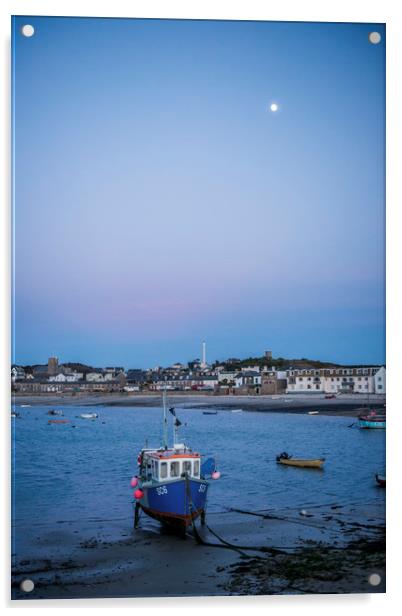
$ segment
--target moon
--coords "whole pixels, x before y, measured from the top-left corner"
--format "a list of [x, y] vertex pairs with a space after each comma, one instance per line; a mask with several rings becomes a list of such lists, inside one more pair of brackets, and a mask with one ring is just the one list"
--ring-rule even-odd
[[34, 27], [30, 24], [25, 24], [21, 29], [23, 36], [27, 37], [29, 38], [33, 36], [35, 31]]
[[379, 32], [374, 31], [369, 33], [369, 41], [373, 44], [375, 45], [381, 42], [381, 36]]
[[272, 103], [270, 106], [270, 108], [271, 112], [275, 112], [278, 111], [279, 107], [277, 103]]

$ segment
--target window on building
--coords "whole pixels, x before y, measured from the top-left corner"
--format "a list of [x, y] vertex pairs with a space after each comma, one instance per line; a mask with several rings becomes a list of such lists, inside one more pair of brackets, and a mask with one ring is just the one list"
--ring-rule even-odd
[[378, 387], [378, 389], [382, 389], [382, 385], [379, 384]]

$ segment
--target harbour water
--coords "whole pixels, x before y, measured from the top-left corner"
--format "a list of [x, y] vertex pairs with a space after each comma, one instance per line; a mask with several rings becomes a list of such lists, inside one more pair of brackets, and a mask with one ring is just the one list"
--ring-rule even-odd
[[[217, 457], [221, 479], [213, 483], [209, 494], [208, 513], [223, 512], [228, 507], [250, 510], [310, 509], [322, 505], [342, 505], [383, 517], [385, 509], [384, 491], [375, 485], [374, 474], [385, 472], [385, 431], [357, 429], [352, 418], [302, 414], [221, 411], [216, 415], [203, 415], [201, 409], [176, 409], [183, 424], [180, 433], [182, 440], [205, 455]], [[13, 553], [15, 560], [33, 556], [39, 539], [46, 535], [50, 541], [53, 536], [59, 552], [63, 551], [62, 529], [67, 527], [83, 540], [99, 532], [111, 539], [118, 539], [132, 532], [132, 492], [129, 485], [130, 477], [135, 474], [137, 453], [143, 445], [158, 446], [161, 441], [161, 412], [160, 408], [122, 407], [100, 407], [96, 409], [100, 417], [92, 421], [79, 418], [80, 413], [88, 412], [88, 407], [71, 406], [61, 407], [66, 424], [49, 424], [48, 405], [23, 408], [16, 406], [21, 417], [13, 418]], [[324, 470], [309, 470], [284, 467], [276, 464], [275, 455], [285, 450], [297, 457], [326, 457]]]

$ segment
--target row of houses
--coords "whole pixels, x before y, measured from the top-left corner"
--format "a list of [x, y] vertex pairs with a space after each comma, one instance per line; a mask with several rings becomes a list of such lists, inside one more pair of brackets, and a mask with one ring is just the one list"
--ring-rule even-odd
[[179, 363], [166, 369], [158, 368], [150, 370], [133, 369], [126, 371], [121, 367], [95, 368], [74, 364], [74, 368], [81, 367], [81, 370], [73, 369], [69, 365], [58, 364], [57, 358], [49, 358], [48, 365], [34, 367], [32, 371], [26, 373], [22, 367], [12, 366], [12, 381], [14, 391], [25, 393], [75, 392], [158, 391], [165, 389], [177, 391], [207, 391], [219, 393], [248, 394], [319, 393], [331, 394], [346, 393], [377, 394], [386, 393], [386, 371], [384, 366], [339, 367], [315, 369], [311, 368], [278, 370], [274, 367], [253, 365], [244, 366], [236, 370], [230, 370], [224, 365], [205, 366], [201, 370], [197, 365], [191, 369]]
[[341, 393], [386, 394], [386, 372], [385, 367], [381, 367], [347, 368], [288, 370], [284, 371], [272, 370], [245, 370], [238, 372], [220, 372], [214, 375], [167, 377], [161, 378], [152, 383], [149, 389], [160, 390], [165, 389], [178, 390], [188, 390], [201, 389], [220, 390], [224, 393], [275, 394], [288, 393], [313, 393], [336, 394]]

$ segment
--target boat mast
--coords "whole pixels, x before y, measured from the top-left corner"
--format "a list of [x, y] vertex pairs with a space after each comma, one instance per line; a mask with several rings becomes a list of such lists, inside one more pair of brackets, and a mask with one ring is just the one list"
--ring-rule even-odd
[[168, 430], [167, 422], [166, 401], [166, 385], [165, 388], [163, 392], [163, 443], [164, 449], [167, 449], [168, 445], [168, 437], [167, 428]]
[[177, 432], [176, 421], [176, 417], [173, 422], [173, 448], [176, 444], [177, 440]]

